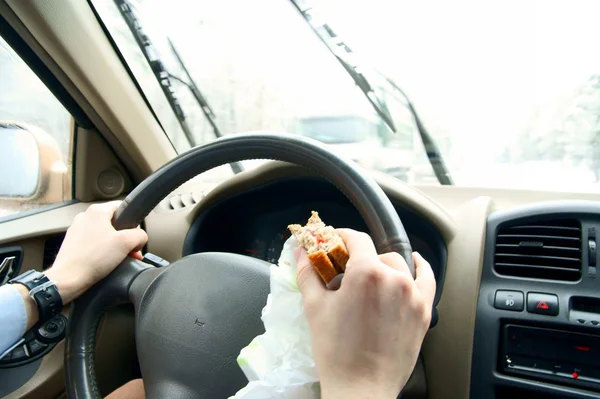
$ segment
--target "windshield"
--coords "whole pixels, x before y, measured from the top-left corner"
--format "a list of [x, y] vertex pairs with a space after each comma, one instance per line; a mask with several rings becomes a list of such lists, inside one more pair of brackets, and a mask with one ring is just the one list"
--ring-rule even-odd
[[[443, 158], [454, 185], [599, 192], [600, 182], [600, 52], [596, 51], [600, 28], [594, 16], [600, 15], [600, 1], [525, 1], [481, 2], [473, 0], [407, 2], [330, 0], [317, 2], [320, 19], [324, 19], [358, 55], [398, 84], [408, 95]], [[332, 150], [369, 168], [379, 170], [414, 184], [438, 184], [412, 116], [401, 96], [386, 88], [374, 87], [397, 129], [393, 135], [355, 82], [315, 34], [291, 1], [265, 0], [201, 0], [128, 0], [167, 71], [186, 82], [186, 75], [169, 45], [169, 38], [214, 114], [214, 121], [223, 135], [259, 130], [284, 131], [310, 136], [329, 144]], [[215, 139], [215, 132], [188, 86], [176, 79], [171, 79], [172, 89], [181, 107], [194, 140], [192, 145], [117, 7], [119, 2], [93, 1], [94, 5], [178, 153]]]

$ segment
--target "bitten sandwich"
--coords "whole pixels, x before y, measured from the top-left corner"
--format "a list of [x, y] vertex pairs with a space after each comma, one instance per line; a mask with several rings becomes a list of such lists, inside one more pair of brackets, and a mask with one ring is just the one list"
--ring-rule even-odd
[[312, 211], [312, 215], [305, 226], [294, 224], [288, 226], [288, 228], [298, 241], [306, 250], [312, 265], [326, 285], [337, 275], [344, 272], [349, 256], [347, 249], [342, 239], [336, 232], [332, 226], [327, 226], [320, 218], [317, 211]]

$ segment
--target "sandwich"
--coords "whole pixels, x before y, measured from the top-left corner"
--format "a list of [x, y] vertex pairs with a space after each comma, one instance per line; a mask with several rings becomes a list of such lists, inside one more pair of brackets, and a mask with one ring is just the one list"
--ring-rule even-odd
[[306, 250], [313, 267], [322, 279], [325, 284], [329, 284], [333, 278], [339, 274], [344, 273], [349, 257], [348, 251], [342, 238], [338, 235], [333, 227], [325, 224], [320, 218], [317, 211], [313, 211], [305, 227], [295, 223], [287, 227], [297, 240]]

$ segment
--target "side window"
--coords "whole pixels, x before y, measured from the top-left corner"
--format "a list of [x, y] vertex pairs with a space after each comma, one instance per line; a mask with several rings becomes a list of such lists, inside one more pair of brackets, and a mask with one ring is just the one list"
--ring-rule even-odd
[[72, 173], [71, 160], [72, 134], [71, 115], [34, 73], [4, 40], [0, 37], [0, 219], [5, 216], [66, 201], [72, 199]]

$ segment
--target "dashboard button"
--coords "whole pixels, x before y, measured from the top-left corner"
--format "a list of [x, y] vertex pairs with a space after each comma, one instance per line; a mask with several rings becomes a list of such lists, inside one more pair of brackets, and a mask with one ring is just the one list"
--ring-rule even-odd
[[152, 265], [156, 267], [161, 267], [168, 266], [170, 263], [166, 260], [152, 253], [147, 252], [143, 257], [142, 261], [148, 264]]
[[494, 307], [498, 309], [508, 310], [513, 311], [522, 311], [524, 308], [524, 294], [518, 291], [498, 290], [495, 295]]
[[555, 316], [559, 314], [559, 308], [558, 297], [552, 294], [536, 293], [528, 293], [527, 298], [527, 311], [530, 313], [542, 314], [543, 315]]
[[38, 354], [44, 351], [44, 350], [49, 346], [35, 339], [28, 343], [28, 347], [31, 355], [33, 356]]
[[66, 318], [60, 314], [54, 317], [38, 328], [36, 334], [38, 339], [43, 342], [48, 343], [56, 342], [61, 339], [64, 335], [66, 327]]
[[19, 346], [12, 350], [11, 362], [12, 361], [19, 361], [28, 358], [28, 354], [26, 349], [25, 346]]

